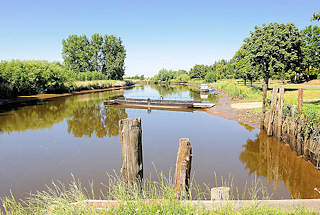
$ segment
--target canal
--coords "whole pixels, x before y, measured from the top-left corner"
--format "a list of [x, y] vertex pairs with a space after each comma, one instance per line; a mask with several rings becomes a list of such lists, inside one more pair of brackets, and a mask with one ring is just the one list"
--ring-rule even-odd
[[[132, 89], [111, 91], [52, 99], [0, 111], [0, 197], [8, 196], [11, 192], [18, 198], [25, 198], [27, 194], [46, 189], [46, 185], [50, 185], [52, 181], [59, 181], [65, 184], [69, 184], [73, 177], [80, 180], [85, 186], [92, 182], [96, 185], [95, 190], [104, 190], [108, 180], [107, 174], [119, 174], [121, 163], [121, 154], [118, 123], [120, 119], [138, 117], [142, 118], [144, 174], [146, 178], [151, 175], [152, 180], [157, 180], [156, 174], [163, 172], [166, 176], [174, 173], [179, 138], [184, 137], [190, 138], [193, 152], [192, 165], [192, 177], [203, 188], [216, 186], [216, 181], [221, 184], [221, 177], [230, 182], [237, 188], [240, 194], [255, 181], [262, 184], [271, 199], [296, 198], [320, 198], [313, 188], [320, 186], [320, 173], [309, 163], [304, 161], [291, 151], [289, 147], [267, 136], [262, 131], [242, 125], [235, 121], [225, 119], [197, 110], [187, 112], [181, 111], [151, 110], [122, 108], [115, 106], [104, 107], [103, 101], [121, 96], [129, 98], [153, 98], [158, 99], [161, 95], [165, 99], [200, 100], [200, 95], [195, 89], [185, 86], [174, 86], [142, 85]], [[210, 95], [205, 100], [212, 102], [218, 102], [214, 96]]]

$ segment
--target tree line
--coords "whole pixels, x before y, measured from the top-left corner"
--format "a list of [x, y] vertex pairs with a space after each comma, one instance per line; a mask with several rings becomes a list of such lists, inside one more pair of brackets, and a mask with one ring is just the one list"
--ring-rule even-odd
[[0, 98], [14, 97], [20, 95], [27, 95], [52, 92], [59, 92], [68, 91], [73, 89], [73, 82], [76, 80], [84, 81], [97, 80], [122, 80], [125, 71], [124, 62], [126, 55], [126, 51], [120, 38], [113, 35], [107, 35], [93, 34], [90, 39], [85, 35], [71, 35], [62, 41], [63, 48], [62, 51], [63, 63], [56, 62], [38, 61], [31, 60], [27, 61], [14, 60], [8, 61], [0, 61]]
[[[210, 65], [195, 65], [187, 72], [183, 72], [185, 82], [194, 79], [204, 80], [208, 82], [213, 82], [221, 79], [240, 78], [251, 83], [256, 80], [263, 79], [267, 85], [270, 78], [281, 80], [290, 80], [293, 82], [299, 82], [314, 79], [320, 76], [320, 28], [316, 25], [310, 25], [300, 30], [292, 23], [284, 24], [274, 23], [266, 24], [261, 27], [255, 26], [254, 31], [250, 33], [250, 37], [246, 38], [241, 46], [231, 60], [221, 60]], [[174, 81], [178, 81], [182, 74], [178, 71], [162, 69], [151, 79], [155, 80], [166, 81], [170, 80]], [[320, 21], [320, 13], [314, 13], [312, 17], [312, 21]]]

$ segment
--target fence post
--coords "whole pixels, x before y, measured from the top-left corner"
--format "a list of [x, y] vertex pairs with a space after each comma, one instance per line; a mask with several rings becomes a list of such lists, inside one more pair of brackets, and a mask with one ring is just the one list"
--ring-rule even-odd
[[175, 175], [175, 191], [177, 195], [184, 194], [188, 196], [191, 168], [192, 154], [192, 150], [189, 138], [180, 138], [179, 143], [179, 148], [177, 156], [176, 166]]
[[272, 94], [272, 98], [270, 112], [268, 121], [267, 134], [268, 136], [272, 136], [273, 132], [273, 126], [272, 126], [274, 118], [276, 105], [277, 97], [278, 88], [276, 85], [273, 89]]
[[263, 98], [262, 105], [262, 117], [260, 127], [262, 129], [264, 129], [264, 123], [266, 112], [266, 105], [267, 89], [267, 85], [264, 83], [262, 87]]
[[143, 173], [143, 169], [142, 146], [142, 135], [141, 122], [141, 118], [133, 118], [131, 119], [123, 119], [119, 121], [120, 132], [120, 136], [121, 152], [122, 160], [121, 173], [125, 184], [130, 186], [134, 185], [140, 192], [142, 187]]
[[282, 126], [282, 119], [283, 113], [282, 114], [283, 105], [284, 93], [284, 89], [283, 85], [280, 89], [279, 95], [278, 112], [278, 120], [277, 127], [278, 125], [277, 132], [277, 136], [279, 140], [281, 140]]
[[302, 112], [303, 102], [303, 89], [301, 88], [299, 88], [298, 93], [298, 116], [300, 120], [300, 116]]

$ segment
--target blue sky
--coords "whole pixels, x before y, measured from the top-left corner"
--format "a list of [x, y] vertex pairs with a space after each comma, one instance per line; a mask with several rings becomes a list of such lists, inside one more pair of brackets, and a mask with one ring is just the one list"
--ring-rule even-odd
[[126, 69], [126, 75], [144, 74], [151, 77], [162, 68], [175, 69], [184, 69], [189, 70], [194, 64], [210, 64], [219, 59], [230, 59], [256, 25], [260, 26], [272, 22], [286, 23], [293, 22], [300, 30], [307, 25], [314, 24], [310, 20], [313, 12], [320, 12], [320, 0], [307, 0], [303, 1], [291, 0], [261, 0], [207, 1], [203, 0], [193, 1], [154, 0], [144, 1], [131, 0], [126, 1], [68, 0], [61, 1], [57, 0], [52, 1], [46, 0], [37, 1], [29, 0], [0, 0], [0, 60], [21, 59], [37, 59], [53, 61], [62, 61], [61, 52], [62, 46], [60, 42], [70, 34], [85, 34], [90, 36], [94, 33], [113, 34], [121, 37], [127, 50]]

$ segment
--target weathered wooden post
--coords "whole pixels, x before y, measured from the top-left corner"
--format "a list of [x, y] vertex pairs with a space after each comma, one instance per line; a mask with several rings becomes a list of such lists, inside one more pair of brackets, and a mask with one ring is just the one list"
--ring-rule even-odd
[[120, 132], [120, 136], [121, 152], [122, 160], [121, 173], [124, 181], [126, 185], [132, 186], [133, 184], [140, 192], [142, 187], [143, 173], [143, 169], [142, 146], [142, 135], [141, 122], [141, 118], [134, 118], [130, 119], [123, 119], [119, 121]]
[[300, 114], [302, 113], [303, 101], [303, 89], [301, 88], [299, 88], [298, 93], [298, 116], [300, 119]]
[[262, 107], [262, 118], [260, 126], [261, 129], [264, 129], [264, 123], [266, 112], [266, 105], [267, 89], [267, 85], [265, 84], [263, 84], [262, 89], [263, 96]]
[[280, 90], [279, 94], [278, 111], [277, 111], [278, 113], [277, 134], [278, 139], [281, 140], [282, 126], [282, 118], [283, 114], [282, 113], [283, 105], [284, 91], [284, 87], [281, 87]]
[[273, 132], [273, 126], [272, 126], [274, 119], [275, 112], [276, 106], [277, 96], [278, 88], [276, 85], [273, 89], [272, 94], [272, 98], [270, 112], [268, 121], [267, 134], [268, 136], [272, 136]]
[[228, 200], [230, 199], [229, 195], [230, 197], [230, 187], [214, 187], [216, 188], [211, 188], [211, 200]]
[[175, 191], [177, 195], [184, 194], [188, 195], [190, 179], [191, 168], [192, 154], [192, 150], [189, 138], [180, 138], [179, 143], [179, 150], [177, 156], [176, 166], [175, 175]]

